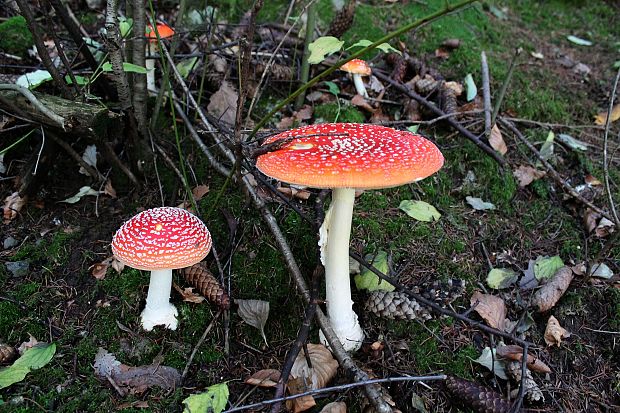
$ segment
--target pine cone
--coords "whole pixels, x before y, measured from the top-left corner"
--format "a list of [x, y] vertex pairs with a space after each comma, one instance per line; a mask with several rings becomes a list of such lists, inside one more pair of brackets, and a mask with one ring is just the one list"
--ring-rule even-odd
[[356, 4], [355, 0], [350, 0], [348, 4], [343, 7], [336, 15], [332, 21], [326, 35], [335, 37], [340, 38], [352, 25], [354, 18]]
[[404, 293], [396, 292], [376, 291], [371, 293], [366, 303], [366, 310], [378, 316], [390, 319], [407, 320], [427, 320], [432, 318], [428, 310], [420, 305], [417, 301], [409, 297]]
[[6, 344], [0, 344], [0, 364], [10, 362], [15, 357], [16, 353], [15, 349], [11, 346]]
[[404, 82], [407, 70], [407, 63], [405, 59], [399, 56], [394, 52], [393, 55], [397, 56], [394, 63], [394, 67], [391, 76], [396, 82]]
[[[544, 401], [544, 396], [540, 388], [534, 379], [529, 369], [526, 369], [526, 377], [524, 382], [524, 394], [526, 399], [530, 402], [539, 402]], [[522, 380], [522, 364], [518, 361], [511, 361], [507, 363], [506, 374], [516, 383], [521, 384]]]
[[458, 106], [457, 103], [457, 98], [456, 93], [452, 88], [446, 87], [444, 82], [441, 87], [439, 95], [440, 107], [446, 114], [451, 114], [456, 112]]
[[447, 388], [459, 403], [472, 408], [477, 412], [484, 413], [508, 413], [511, 409], [511, 405], [509, 401], [504, 400], [500, 394], [482, 385], [452, 376], [448, 376], [445, 382]]
[[208, 269], [204, 262], [200, 262], [190, 267], [185, 268], [181, 270], [182, 273], [187, 282], [197, 289], [197, 291], [205, 297], [212, 303], [223, 309], [228, 309], [230, 306], [230, 299], [224, 289]]

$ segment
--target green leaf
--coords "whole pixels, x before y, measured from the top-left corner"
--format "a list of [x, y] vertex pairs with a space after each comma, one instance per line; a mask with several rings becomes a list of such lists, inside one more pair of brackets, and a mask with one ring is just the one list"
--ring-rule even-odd
[[500, 289], [507, 288], [517, 281], [518, 277], [518, 273], [511, 269], [498, 268], [494, 268], [488, 273], [486, 281], [488, 286], [494, 289]]
[[[380, 278], [368, 268], [364, 267], [360, 274], [356, 275], [354, 278], [357, 289], [361, 290], [366, 289], [369, 291], [394, 291], [395, 287], [388, 282]], [[376, 254], [367, 254], [364, 258], [369, 262], [383, 274], [387, 275], [389, 270], [388, 259], [388, 254], [384, 251], [380, 251]]]
[[417, 133], [419, 129], [420, 125], [421, 124], [417, 124], [415, 125], [414, 125], [407, 127], [407, 130], [412, 133]]
[[539, 256], [536, 260], [534, 266], [534, 273], [536, 280], [541, 281], [553, 277], [557, 271], [559, 269], [564, 266], [562, 259], [558, 256], [549, 257], [545, 256]]
[[[551, 131], [549, 131], [548, 135], [545, 141], [541, 147], [540, 152], [541, 157], [545, 160], [549, 160], [553, 156], [554, 150], [554, 144], [555, 134]], [[536, 164], [537, 166], [541, 166], [542, 162], [538, 161]]]
[[334, 53], [342, 49], [344, 42], [340, 40], [335, 37], [329, 36], [323, 36], [325, 37], [320, 37], [313, 42], [309, 44], [308, 48], [310, 52], [310, 55], [308, 59], [308, 63], [313, 64], [317, 64], [323, 61], [326, 56]]
[[467, 101], [471, 101], [476, 97], [477, 93], [477, 88], [475, 83], [471, 74], [467, 74], [464, 80], [466, 85], [467, 95]]
[[49, 363], [56, 351], [56, 346], [54, 343], [50, 344], [44, 343], [40, 343], [25, 351], [26, 352], [10, 366], [5, 368], [0, 369], [0, 389], [7, 387], [15, 383], [22, 381], [31, 370], [39, 369]]
[[20, 86], [28, 88], [33, 89], [46, 82], [52, 80], [51, 74], [46, 70], [38, 70], [19, 76], [15, 83]]
[[326, 81], [325, 84], [328, 88], [329, 92], [334, 95], [337, 96], [339, 95], [340, 91], [339, 87], [333, 82], [331, 81]]
[[575, 44], [583, 46], [592, 46], [593, 44], [594, 43], [590, 41], [582, 38], [577, 37], [573, 35], [568, 35], [566, 39]]
[[120, 34], [122, 38], [126, 38], [130, 33], [132, 29], [133, 25], [133, 19], [131, 18], [119, 17], [119, 28]]
[[[145, 74], [149, 71], [146, 68], [141, 66], [126, 62], [123, 62], [123, 71], [126, 72], [131, 72], [136, 73]], [[112, 72], [113, 70], [111, 62], [107, 62], [102, 65], [101, 70], [105, 72]]]
[[613, 68], [616, 69], [620, 68], [620, 60], [616, 61], [615, 61], [613, 65]]
[[[88, 84], [89, 82], [88, 78], [83, 76], [75, 75], [76, 83], [81, 86]], [[65, 78], [65, 82], [66, 80], [67, 84], [73, 84], [73, 81], [69, 75], [66, 75]]]
[[198, 60], [198, 58], [197, 57], [193, 57], [188, 59], [183, 60], [176, 64], [176, 67], [179, 72], [184, 79], [187, 78], [195, 66]]
[[437, 221], [442, 215], [437, 211], [435, 207], [423, 201], [404, 200], [399, 204], [399, 209], [403, 210], [408, 215], [413, 218], [420, 221], [427, 222]]
[[213, 385], [207, 388], [207, 392], [198, 394], [194, 394], [183, 400], [183, 404], [185, 405], [184, 413], [207, 413], [205, 412], [221, 413], [226, 406], [229, 395], [228, 387], [226, 383], [218, 383], [220, 384]]
[[[375, 47], [386, 53], [393, 52], [402, 55], [402, 53], [387, 43], [382, 43]], [[370, 46], [373, 42], [369, 40], [365, 39], [363, 39], [348, 47], [347, 50], [348, 50], [355, 47], [366, 47]]]

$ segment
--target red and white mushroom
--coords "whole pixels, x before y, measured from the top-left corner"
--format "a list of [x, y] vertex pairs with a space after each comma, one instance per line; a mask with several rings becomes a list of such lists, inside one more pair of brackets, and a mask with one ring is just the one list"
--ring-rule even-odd
[[151, 24], [147, 26], [146, 36], [148, 41], [147, 44], [147, 55], [145, 63], [147, 71], [147, 90], [154, 91], [156, 90], [155, 79], [155, 59], [151, 55], [159, 50], [158, 43], [158, 33], [159, 35], [159, 40], [173, 36], [175, 32], [171, 27], [163, 23], [157, 23], [156, 26], [157, 33]]
[[349, 73], [352, 74], [354, 85], [358, 94], [365, 98], [369, 97], [362, 79], [362, 76], [368, 76], [372, 74], [371, 69], [369, 65], [363, 60], [359, 59], [352, 59], [340, 67], [340, 69]]
[[296, 138], [280, 149], [260, 156], [257, 160], [257, 168], [266, 175], [285, 182], [317, 188], [333, 188], [331, 203], [320, 231], [321, 258], [325, 266], [327, 310], [330, 322], [345, 349], [355, 351], [360, 347], [364, 334], [352, 309], [348, 253], [355, 189], [376, 189], [393, 187], [420, 180], [436, 172], [442, 167], [444, 159], [440, 151], [433, 143], [419, 135], [382, 126], [374, 125], [337, 123], [312, 125], [291, 130], [268, 138], [264, 144], [292, 137]]
[[143, 211], [124, 223], [113, 237], [112, 250], [115, 257], [129, 267], [152, 271], [145, 308], [141, 315], [143, 328], [149, 332], [155, 325], [162, 325], [174, 331], [177, 326], [177, 310], [169, 301], [172, 282], [172, 269], [184, 268], [201, 261], [210, 251], [212, 242], [210, 234], [204, 223], [194, 215], [183, 209], [171, 207], [161, 207]]

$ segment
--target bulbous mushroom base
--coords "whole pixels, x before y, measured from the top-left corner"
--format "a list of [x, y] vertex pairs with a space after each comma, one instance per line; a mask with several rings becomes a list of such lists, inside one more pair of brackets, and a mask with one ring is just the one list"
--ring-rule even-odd
[[176, 330], [178, 323], [177, 316], [178, 312], [175, 306], [169, 303], [167, 305], [157, 308], [147, 306], [141, 314], [141, 320], [144, 331], [151, 331], [156, 325], [162, 325], [171, 330]]
[[[353, 352], [357, 351], [362, 346], [363, 340], [365, 336], [363, 331], [356, 319], [356, 323], [348, 327], [340, 328], [338, 329], [334, 328], [334, 331], [338, 337], [345, 351], [349, 352]], [[330, 346], [324, 335], [322, 331], [319, 331], [319, 336], [321, 343], [328, 347]]]

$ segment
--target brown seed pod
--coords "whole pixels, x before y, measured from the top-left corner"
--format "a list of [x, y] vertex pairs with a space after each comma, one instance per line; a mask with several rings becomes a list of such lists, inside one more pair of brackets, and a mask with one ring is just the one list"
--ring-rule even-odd
[[230, 299], [226, 292], [219, 282], [208, 269], [204, 262], [200, 262], [190, 267], [184, 268], [181, 271], [185, 279], [201, 294], [212, 303], [223, 309], [228, 309], [230, 306]]
[[501, 395], [493, 390], [479, 384], [453, 376], [448, 376], [445, 382], [447, 388], [454, 397], [458, 403], [473, 408], [476, 412], [485, 413], [508, 413], [511, 409], [511, 404], [507, 400], [503, 399]]

